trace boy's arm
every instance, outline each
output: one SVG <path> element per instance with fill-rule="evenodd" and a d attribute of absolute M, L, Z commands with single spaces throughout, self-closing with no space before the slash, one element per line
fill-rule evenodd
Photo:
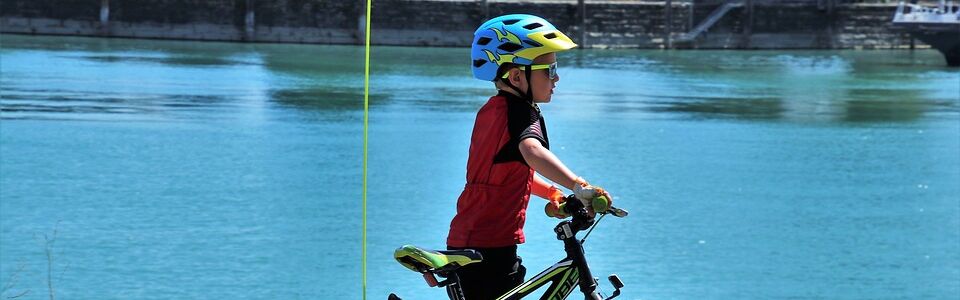
<path fill-rule="evenodd" d="M 563 191 L 542 179 L 541 180 L 540 176 L 534 175 L 531 184 L 531 193 L 537 196 L 547 200 L 557 202 L 561 202 L 564 196 Z"/>
<path fill-rule="evenodd" d="M 569 189 L 573 190 L 578 177 L 571 171 L 550 151 L 542 146 L 541 142 L 536 139 L 531 138 L 527 138 L 520 141 L 520 151 L 525 161 L 536 171 L 548 179 Z"/>
<path fill-rule="evenodd" d="M 554 182 L 560 184 L 576 193 L 580 193 L 577 188 L 591 187 L 591 191 L 595 191 L 600 193 L 607 198 L 607 208 L 612 203 L 613 199 L 608 192 L 600 188 L 590 186 L 566 167 L 554 154 L 543 146 L 539 140 L 532 138 L 527 138 L 520 141 L 520 151 L 526 162 L 530 166 L 537 172 Z M 591 207 L 587 209 L 593 213 Z M 578 196 L 583 202 L 583 197 Z"/>

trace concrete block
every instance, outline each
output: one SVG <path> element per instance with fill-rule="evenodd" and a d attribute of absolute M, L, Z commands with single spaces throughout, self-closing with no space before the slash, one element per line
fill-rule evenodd
<path fill-rule="evenodd" d="M 831 38 L 826 31 L 828 27 L 818 19 L 824 14 L 808 3 L 757 5 L 754 32 L 760 33 L 765 28 L 781 37 L 750 36 L 752 47 L 769 40 L 772 48 L 777 42 L 800 47 L 827 47 L 832 42 L 834 46 L 870 45 L 876 47 L 905 44 L 909 36 L 894 33 L 888 21 L 897 4 L 869 5 L 840 5 L 837 9 Z M 339 43 L 357 43 L 359 18 L 362 6 L 354 1 L 334 1 L 306 0 L 292 8 L 292 0 L 259 1 L 254 41 Z M 408 34 L 410 38 L 388 37 L 374 37 L 374 42 L 443 46 L 464 44 L 463 37 L 451 38 L 450 33 L 470 33 L 483 18 L 483 10 L 476 1 L 447 0 L 437 1 L 375 0 L 373 23 L 376 32 L 392 31 L 398 34 Z M 666 28 L 663 2 L 588 2 L 588 38 L 599 47 L 659 47 L 663 42 L 662 34 Z M 186 17 L 144 19 L 124 24 L 122 8 L 111 14 L 111 35 L 159 38 L 180 38 L 222 40 L 240 40 L 243 36 L 231 15 L 238 1 L 221 0 L 192 4 L 199 8 Z M 0 18 L 3 32 L 36 32 L 42 34 L 100 34 L 95 14 L 84 18 L 47 19 L 8 15 Z M 562 30 L 570 32 L 580 22 L 572 12 L 576 11 L 573 2 L 564 1 L 534 3 L 499 1 L 490 3 L 490 15 L 512 12 L 528 12 L 545 16 Z M 734 9 L 712 29 L 706 45 L 724 48 L 735 47 L 745 38 L 729 32 L 738 32 L 743 27 L 738 17 L 743 9 Z M 687 3 L 674 3 L 674 20 L 670 27 L 675 34 L 689 30 Z M 150 9 L 162 10 L 175 8 L 182 12 L 183 7 L 166 6 L 170 0 L 144 0 L 137 2 Z M 713 8 L 694 7 L 699 10 L 692 12 L 697 19 L 705 17 Z M 57 0 L 31 0 L 53 3 Z M 144 12 L 131 12 L 126 15 L 133 16 Z M 115 6 L 123 8 L 124 4 L 117 2 Z M 811 44 L 802 46 L 807 39 Z"/>

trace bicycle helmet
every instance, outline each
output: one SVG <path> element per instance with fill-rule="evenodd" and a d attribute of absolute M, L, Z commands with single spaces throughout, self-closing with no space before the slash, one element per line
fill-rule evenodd
<path fill-rule="evenodd" d="M 475 31 L 471 49 L 472 69 L 475 78 L 487 81 L 495 81 L 498 76 L 497 72 L 500 66 L 505 63 L 511 63 L 521 65 L 531 65 L 533 60 L 540 55 L 568 50 L 577 46 L 571 39 L 558 30 L 550 23 L 541 17 L 525 14 L 511 14 L 494 18 L 484 23 Z"/>

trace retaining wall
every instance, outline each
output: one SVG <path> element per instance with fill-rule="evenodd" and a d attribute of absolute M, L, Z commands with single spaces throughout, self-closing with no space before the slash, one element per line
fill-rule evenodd
<path fill-rule="evenodd" d="M 580 8 L 575 1 L 373 0 L 372 44 L 384 45 L 469 46 L 474 28 L 489 17 L 509 13 L 530 13 L 544 16 L 581 45 L 594 48 L 659 48 L 674 47 L 760 49 L 793 48 L 901 48 L 910 46 L 910 36 L 891 29 L 890 22 L 897 6 L 892 3 L 835 3 L 830 0 L 748 1 L 748 5 L 731 10 L 711 29 L 688 45 L 675 45 L 676 38 L 692 29 L 723 2 L 719 1 L 673 1 L 668 9 L 666 2 L 634 1 L 586 1 L 585 15 L 581 24 Z M 112 0 L 4 0 L 0 5 L 0 31 L 7 33 L 76 35 L 172 39 L 343 44 L 362 44 L 365 1 L 297 0 Z"/>

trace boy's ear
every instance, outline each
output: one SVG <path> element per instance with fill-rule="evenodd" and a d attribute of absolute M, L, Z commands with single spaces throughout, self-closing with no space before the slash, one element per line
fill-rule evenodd
<path fill-rule="evenodd" d="M 514 69 L 509 70 L 509 80 L 515 85 L 520 84 L 520 70 L 517 68 L 512 68 Z"/>

